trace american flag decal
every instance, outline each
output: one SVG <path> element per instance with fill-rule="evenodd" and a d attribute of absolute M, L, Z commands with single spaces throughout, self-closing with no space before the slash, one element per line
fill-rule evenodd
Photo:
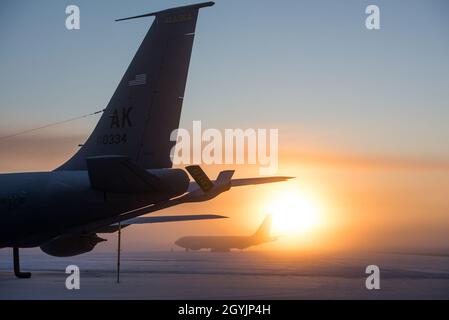
<path fill-rule="evenodd" d="M 135 86 L 144 85 L 146 84 L 146 80 L 147 76 L 146 74 L 140 74 L 135 76 L 135 79 L 129 81 L 128 84 L 130 86 Z"/>

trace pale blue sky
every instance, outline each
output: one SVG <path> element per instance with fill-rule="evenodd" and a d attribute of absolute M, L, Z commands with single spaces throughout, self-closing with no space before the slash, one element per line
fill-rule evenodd
<path fill-rule="evenodd" d="M 337 149 L 347 152 L 415 155 L 449 158 L 449 4 L 446 0 L 333 1 L 255 1 L 219 0 L 214 7 L 202 9 L 199 18 L 181 124 L 188 128 L 193 120 L 202 120 L 204 126 L 223 128 L 245 127 L 280 128 L 281 140 L 297 141 L 298 146 L 315 145 Z M 2 0 L 0 4 L 0 135 L 95 111 L 105 106 L 153 19 L 149 18 L 118 23 L 114 19 L 192 3 L 192 1 L 129 1 L 83 0 L 63 1 L 57 0 L 23 1 Z M 368 31 L 365 27 L 365 6 L 376 3 L 381 9 L 381 31 Z M 81 31 L 65 30 L 65 6 L 76 3 L 81 9 Z M 87 135 L 98 118 L 61 127 L 57 132 L 59 136 L 78 134 Z"/>

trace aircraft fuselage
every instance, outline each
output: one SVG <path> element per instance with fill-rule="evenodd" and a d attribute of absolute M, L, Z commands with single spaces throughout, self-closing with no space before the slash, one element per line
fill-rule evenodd
<path fill-rule="evenodd" d="M 252 236 L 190 236 L 181 238 L 174 243 L 186 249 L 193 250 L 209 249 L 213 251 L 228 251 L 232 249 L 244 249 L 249 247 L 255 245 L 265 242 L 263 239 L 257 239 Z"/>
<path fill-rule="evenodd" d="M 5 174 L 0 174 L 0 247 L 35 247 L 63 233 L 68 229 L 98 220 L 118 215 L 124 212 L 166 200 L 172 196 L 161 192 L 120 194 L 108 193 L 92 189 L 87 171 L 55 171 L 48 172 Z"/>

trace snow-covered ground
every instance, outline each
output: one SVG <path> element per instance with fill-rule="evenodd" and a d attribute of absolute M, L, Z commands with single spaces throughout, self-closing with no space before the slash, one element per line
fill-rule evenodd
<path fill-rule="evenodd" d="M 213 253 L 207 252 L 168 252 L 122 253 L 121 284 L 116 284 L 116 258 L 114 253 L 93 253 L 71 258 L 53 258 L 34 250 L 22 252 L 22 270 L 34 272 L 32 278 L 27 280 L 15 279 L 12 272 L 11 249 L 2 249 L 0 253 L 0 299 L 347 299 L 449 299 L 449 258 L 394 254 L 366 254 L 317 255 L 285 254 L 250 252 Z M 370 290 L 365 289 L 365 267 L 372 264 L 379 265 L 381 272 L 381 290 Z M 65 268 L 72 264 L 77 265 L 81 272 L 81 290 L 67 290 L 65 286 L 66 277 Z"/>

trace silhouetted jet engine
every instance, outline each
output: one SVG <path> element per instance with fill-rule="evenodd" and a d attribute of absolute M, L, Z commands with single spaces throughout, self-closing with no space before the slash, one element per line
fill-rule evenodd
<path fill-rule="evenodd" d="M 85 253 L 92 251 L 97 244 L 106 240 L 99 237 L 95 234 L 89 234 L 87 235 L 78 235 L 62 236 L 50 241 L 46 243 L 40 247 L 42 251 L 49 255 L 57 257 L 68 257 L 77 255 Z"/>

